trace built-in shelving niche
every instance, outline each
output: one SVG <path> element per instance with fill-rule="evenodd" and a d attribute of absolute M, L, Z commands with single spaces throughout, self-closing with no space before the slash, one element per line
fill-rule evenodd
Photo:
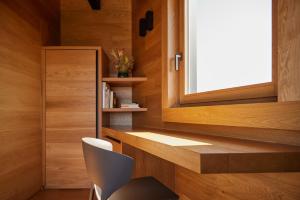
<path fill-rule="evenodd" d="M 110 85 L 111 89 L 115 92 L 119 103 L 117 104 L 124 103 L 131 103 L 132 101 L 132 88 L 136 85 L 148 80 L 147 79 L 146 77 L 134 77 L 122 78 L 105 76 L 101 79 L 103 80 L 99 82 L 99 89 L 101 93 L 102 91 L 102 82 L 105 82 Z M 140 108 L 103 108 L 102 111 L 102 122 L 103 126 L 107 127 L 114 126 L 127 126 L 131 127 L 132 125 L 132 115 L 133 113 L 142 112 L 146 112 L 147 108 L 142 107 Z M 138 103 L 140 102 L 136 102 L 134 103 Z M 139 106 L 143 106 L 145 105 L 141 105 Z"/>

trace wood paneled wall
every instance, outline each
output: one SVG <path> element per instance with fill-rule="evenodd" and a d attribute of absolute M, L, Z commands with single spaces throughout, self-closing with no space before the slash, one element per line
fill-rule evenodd
<path fill-rule="evenodd" d="M 180 167 L 162 159 L 135 148 L 127 144 L 123 144 L 123 153 L 132 157 L 135 158 L 135 170 L 134 177 L 153 176 L 174 191 L 180 196 L 180 200 L 251 200 L 255 199 L 264 200 L 296 200 L 300 199 L 300 193 L 299 189 L 300 185 L 300 173 L 251 173 L 247 174 L 243 173 L 229 174 L 210 174 L 200 175 L 187 169 Z"/>
<path fill-rule="evenodd" d="M 300 18 L 300 1 L 296 0 L 289 0 L 285 1 L 281 0 L 279 2 L 279 18 L 278 27 L 279 45 L 278 56 L 279 54 L 278 83 L 278 97 L 279 101 L 300 101 L 300 82 L 299 84 L 300 76 Z"/>
<path fill-rule="evenodd" d="M 111 49 L 116 48 L 124 48 L 131 56 L 132 52 L 132 0 L 101 0 L 101 10 L 96 11 L 91 9 L 87 0 L 61 0 L 61 39 L 62 45 L 84 45 L 101 46 L 109 57 Z M 127 125 L 131 126 L 132 118 L 131 113 L 125 113 L 119 114 L 113 113 L 115 114 L 105 114 L 111 120 L 111 124 Z M 126 89 L 120 92 L 126 96 L 131 95 L 131 90 Z M 110 68 L 110 75 L 114 76 L 115 74 L 112 69 L 112 65 L 107 65 L 106 68 Z M 114 89 L 118 91 L 118 88 Z"/>
<path fill-rule="evenodd" d="M 161 89 L 162 81 L 161 58 L 162 54 L 161 47 L 162 49 L 161 34 L 162 27 L 161 16 L 161 0 L 147 0 L 141 1 L 137 0 L 133 0 L 133 54 L 136 63 L 135 66 L 134 75 L 139 76 L 145 76 L 149 79 L 147 81 L 138 85 L 133 88 L 133 100 L 148 108 L 148 111 L 143 113 L 137 113 L 133 114 L 133 126 L 139 126 L 155 128 L 162 128 L 164 125 L 162 121 L 161 110 Z M 147 33 L 146 37 L 139 37 L 139 19 L 145 16 L 145 14 L 148 9 L 152 9 L 154 13 L 154 29 L 150 32 Z"/>
<path fill-rule="evenodd" d="M 175 173 L 175 190 L 180 196 L 182 200 L 204 200 L 208 199 L 213 200 L 251 200 L 255 199 L 264 200 L 298 200 L 300 197 L 300 192 L 298 188 L 300 187 L 300 173 L 269 173 L 255 174 L 257 173 L 249 174 L 221 174 L 199 175 L 186 169 L 176 166 Z"/>
<path fill-rule="evenodd" d="M 84 45 L 101 46 L 109 56 L 110 49 L 115 48 L 125 48 L 130 54 L 132 47 L 132 25 L 131 27 L 132 19 L 131 20 L 132 14 L 131 0 L 101 0 L 101 10 L 96 11 L 91 9 L 87 0 L 61 0 L 61 39 L 62 45 Z"/>
<path fill-rule="evenodd" d="M 59 36 L 59 0 L 44 1 L 36 0 L 19 1 L 17 0 L 4 0 L 0 2 L 0 99 L 0 197 L 1 200 L 23 200 L 27 199 L 39 190 L 42 184 L 42 142 L 41 119 L 41 46 L 59 44 L 60 37 Z"/>
<path fill-rule="evenodd" d="M 138 127 L 142 127 L 183 130 L 198 133 L 218 135 L 230 137 L 236 137 L 248 139 L 291 144 L 300 145 L 300 133 L 295 131 L 265 129 L 241 127 L 214 126 L 204 125 L 189 125 L 177 123 L 164 123 L 162 120 L 161 110 L 162 64 L 161 59 L 162 53 L 161 49 L 162 31 L 161 17 L 162 1 L 158 0 L 133 0 L 133 55 L 136 60 L 135 75 L 143 75 L 147 77 L 148 81 L 137 86 L 133 90 L 133 99 L 149 109 L 147 112 L 133 114 L 133 126 Z M 300 193 L 298 188 L 300 187 L 300 173 L 275 173 L 271 174 L 267 173 L 255 174 L 234 174 L 200 175 L 175 165 L 175 173 L 171 166 L 162 163 L 166 162 L 136 149 L 125 147 L 124 152 L 136 158 L 136 175 L 153 175 L 170 187 L 174 186 L 174 190 L 179 194 L 182 200 L 218 199 L 273 199 L 300 199 Z M 279 40 L 279 53 L 283 53 L 279 57 L 279 101 L 299 101 L 299 75 L 300 71 L 299 50 L 300 18 L 299 16 L 300 2 L 296 0 L 279 0 L 279 30 L 278 34 Z M 147 9 L 153 9 L 154 13 L 154 29 L 143 38 L 138 36 L 138 21 L 145 13 Z M 169 168 L 168 173 L 162 173 L 159 175 L 156 169 L 156 165 L 160 166 L 162 171 Z M 144 162 L 148 160 L 152 160 L 151 164 Z M 172 175 L 176 178 L 170 183 Z"/>
<path fill-rule="evenodd" d="M 162 1 L 158 0 L 145 0 L 143 1 L 133 0 L 133 55 L 136 60 L 135 75 L 143 75 L 147 77 L 148 81 L 138 85 L 133 90 L 133 100 L 142 104 L 143 106 L 148 107 L 148 111 L 143 113 L 137 113 L 133 115 L 133 126 L 139 126 L 151 128 L 158 128 L 188 131 L 197 133 L 218 135 L 222 136 L 235 137 L 247 139 L 290 144 L 296 145 L 300 145 L 300 131 L 295 131 L 281 130 L 254 128 L 204 125 L 189 125 L 177 123 L 164 123 L 162 120 L 162 95 L 161 91 L 162 85 L 162 38 Z M 278 95 L 280 101 L 300 101 L 300 95 L 299 86 L 300 69 L 299 50 L 300 52 L 299 40 L 300 28 L 299 30 L 300 19 L 299 14 L 300 2 L 296 0 L 279 0 L 278 32 L 279 48 L 278 66 L 279 70 L 279 88 Z M 138 36 L 138 24 L 139 20 L 145 13 L 149 9 L 153 9 L 154 13 L 154 29 L 148 33 L 146 37 L 142 37 Z"/>

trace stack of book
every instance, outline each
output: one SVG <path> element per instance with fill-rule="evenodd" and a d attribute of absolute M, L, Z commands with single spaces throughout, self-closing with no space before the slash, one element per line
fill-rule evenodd
<path fill-rule="evenodd" d="M 121 108 L 140 108 L 139 104 L 133 103 L 121 103 Z"/>
<path fill-rule="evenodd" d="M 115 92 L 112 91 L 110 87 L 110 85 L 105 82 L 102 82 L 102 107 L 105 108 L 115 108 L 116 106 L 116 96 Z"/>

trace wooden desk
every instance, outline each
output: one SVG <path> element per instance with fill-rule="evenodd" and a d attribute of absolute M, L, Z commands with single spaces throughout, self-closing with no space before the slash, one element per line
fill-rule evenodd
<path fill-rule="evenodd" d="M 124 127 L 113 127 L 111 128 L 103 128 L 103 137 L 110 139 L 120 152 L 121 150 L 120 144 L 125 143 L 139 149 L 197 173 L 205 174 L 206 173 L 249 173 L 272 172 L 291 172 L 300 171 L 300 147 L 267 143 L 211 136 L 171 131 L 151 129 L 132 129 Z"/>

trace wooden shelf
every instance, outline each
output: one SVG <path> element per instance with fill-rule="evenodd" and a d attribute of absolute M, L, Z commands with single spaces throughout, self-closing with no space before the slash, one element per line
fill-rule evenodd
<path fill-rule="evenodd" d="M 102 80 L 102 82 L 106 82 L 111 85 L 109 86 L 125 87 L 129 87 L 142 82 L 147 81 L 147 78 L 145 77 L 130 77 L 126 78 L 110 77 L 103 77 Z"/>
<path fill-rule="evenodd" d="M 104 107 L 103 112 L 116 112 L 114 113 L 123 112 L 143 112 L 147 111 L 147 108 L 105 108 Z"/>
<path fill-rule="evenodd" d="M 107 128 L 103 127 L 103 136 L 109 136 L 134 147 L 195 172 L 203 174 L 214 173 L 252 173 L 275 172 L 300 172 L 300 147 L 244 140 L 197 134 L 193 134 L 184 132 L 153 129 L 124 127 L 113 127 Z"/>

